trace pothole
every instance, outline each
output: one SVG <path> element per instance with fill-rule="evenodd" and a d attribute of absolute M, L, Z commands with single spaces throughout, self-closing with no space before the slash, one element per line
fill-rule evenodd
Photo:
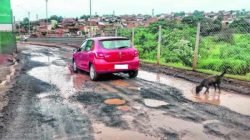
<path fill-rule="evenodd" d="M 127 102 L 125 100 L 117 99 L 108 99 L 104 101 L 105 104 L 112 105 L 123 105 Z"/>
<path fill-rule="evenodd" d="M 158 107 L 170 104 L 168 103 L 163 101 L 152 99 L 144 99 L 144 104 L 149 107 Z"/>
<path fill-rule="evenodd" d="M 129 106 L 125 105 L 121 106 L 117 106 L 118 111 L 119 110 L 126 111 L 130 111 L 131 109 Z"/>
<path fill-rule="evenodd" d="M 213 123 L 220 123 L 220 121 L 218 120 L 205 120 L 207 121 L 203 121 L 202 124 L 205 125 Z"/>

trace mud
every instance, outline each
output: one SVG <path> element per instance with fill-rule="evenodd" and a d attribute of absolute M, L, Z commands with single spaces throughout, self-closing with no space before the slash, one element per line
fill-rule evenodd
<path fill-rule="evenodd" d="M 164 73 L 164 74 L 178 78 L 184 79 L 195 83 L 199 83 L 205 78 L 212 75 L 205 74 L 194 71 L 178 69 L 170 67 L 163 66 L 159 66 L 155 64 L 150 64 L 141 62 L 141 69 L 144 69 L 142 70 L 158 73 Z M 248 81 L 244 81 L 228 78 L 223 78 L 223 81 L 221 87 L 226 90 L 230 90 L 238 93 L 239 94 L 250 95 L 250 82 Z"/>
<path fill-rule="evenodd" d="M 125 100 L 117 99 L 108 99 L 104 101 L 105 104 L 112 105 L 122 105 L 126 103 L 126 101 Z"/>
<path fill-rule="evenodd" d="M 149 107 L 158 107 L 167 105 L 169 104 L 163 101 L 150 99 L 144 99 L 144 104 Z"/>
<path fill-rule="evenodd" d="M 199 101 L 204 99 L 202 94 L 199 99 L 193 98 L 192 89 L 193 84 L 177 78 L 166 77 L 162 75 L 141 71 L 139 77 L 135 79 L 129 79 L 127 75 L 123 74 L 105 75 L 99 82 L 94 82 L 89 79 L 88 73 L 80 72 L 74 75 L 69 68 L 71 60 L 65 56 L 70 56 L 70 50 L 66 48 L 50 48 L 34 46 L 29 47 L 21 53 L 24 67 L 12 89 L 8 92 L 9 104 L 2 113 L 0 129 L 1 139 L 83 139 L 106 139 L 104 140 L 121 139 L 155 140 L 162 139 L 223 139 L 250 139 L 250 117 L 222 103 L 224 94 L 222 93 L 219 98 L 208 95 L 208 100 L 220 100 L 220 103 L 213 102 L 209 103 Z M 186 89 L 177 85 L 187 83 Z M 236 93 L 231 100 L 237 102 Z M 114 99 L 111 103 L 107 103 L 110 99 Z M 117 101 L 123 104 L 116 105 Z"/>
<path fill-rule="evenodd" d="M 210 89 L 210 93 L 208 94 L 203 94 L 204 90 L 198 95 L 195 94 L 194 89 L 196 85 L 195 83 L 194 83 L 170 76 L 163 74 L 158 74 L 146 71 L 140 71 L 139 76 L 140 78 L 154 82 L 162 83 L 163 84 L 170 85 L 182 91 L 184 97 L 195 102 L 204 103 L 208 103 L 210 104 L 223 106 L 228 108 L 239 113 L 247 115 L 250 115 L 250 106 L 245 104 L 249 104 L 250 100 L 250 96 L 242 95 L 239 94 L 234 92 L 222 90 L 220 93 L 212 88 Z"/>

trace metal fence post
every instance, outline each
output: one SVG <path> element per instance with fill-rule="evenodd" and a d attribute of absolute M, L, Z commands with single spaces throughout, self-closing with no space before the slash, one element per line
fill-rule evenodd
<path fill-rule="evenodd" d="M 157 63 L 159 66 L 160 62 L 161 48 L 161 41 L 162 35 L 161 30 L 162 28 L 160 24 L 159 29 L 159 34 L 158 41 L 157 54 Z"/>
<path fill-rule="evenodd" d="M 193 63 L 192 70 L 196 70 L 198 59 L 198 51 L 199 47 L 200 35 L 200 22 L 198 22 L 197 27 L 196 41 L 194 53 L 193 58 Z"/>

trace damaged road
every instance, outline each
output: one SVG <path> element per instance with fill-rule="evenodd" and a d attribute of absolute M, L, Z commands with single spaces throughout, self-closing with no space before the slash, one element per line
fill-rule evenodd
<path fill-rule="evenodd" d="M 240 95 L 236 93 L 223 91 L 221 94 L 211 91 L 209 95 L 202 95 L 197 96 L 193 94 L 194 83 L 180 79 L 164 75 L 141 70 L 137 79 L 129 79 L 127 75 L 119 74 L 102 76 L 100 81 L 95 82 L 91 81 L 87 73 L 83 72 L 74 74 L 70 71 L 71 53 L 71 48 L 50 48 L 46 47 L 29 45 L 21 54 L 21 61 L 23 68 L 16 82 L 6 95 L 8 96 L 9 102 L 7 107 L 5 107 L 0 118 L 1 124 L 0 130 L 1 139 L 5 140 L 20 139 L 42 139 L 55 140 L 67 139 L 80 140 L 85 139 L 110 140 L 117 139 L 122 140 L 135 139 L 139 140 L 182 139 L 250 139 L 250 110 L 249 106 L 250 100 L 248 96 Z"/>

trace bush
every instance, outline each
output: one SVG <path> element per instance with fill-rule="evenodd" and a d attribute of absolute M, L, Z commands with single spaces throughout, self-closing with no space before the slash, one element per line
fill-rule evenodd
<path fill-rule="evenodd" d="M 198 67 L 198 68 L 203 69 L 208 69 L 218 71 L 222 71 L 222 67 L 223 61 L 221 59 L 215 58 L 217 59 L 213 59 L 209 58 L 211 59 L 207 59 L 200 61 L 199 60 Z"/>
<path fill-rule="evenodd" d="M 232 74 L 246 74 L 248 71 L 247 62 L 240 60 L 230 59 L 226 59 L 225 61 L 224 59 L 222 66 L 219 68 L 222 70 L 226 68 L 227 70 L 228 68 L 228 72 Z"/>
<path fill-rule="evenodd" d="M 223 41 L 229 43 L 233 44 L 234 42 L 233 31 L 229 29 L 225 29 L 223 30 L 218 34 L 215 36 L 214 40 L 217 42 Z"/>

